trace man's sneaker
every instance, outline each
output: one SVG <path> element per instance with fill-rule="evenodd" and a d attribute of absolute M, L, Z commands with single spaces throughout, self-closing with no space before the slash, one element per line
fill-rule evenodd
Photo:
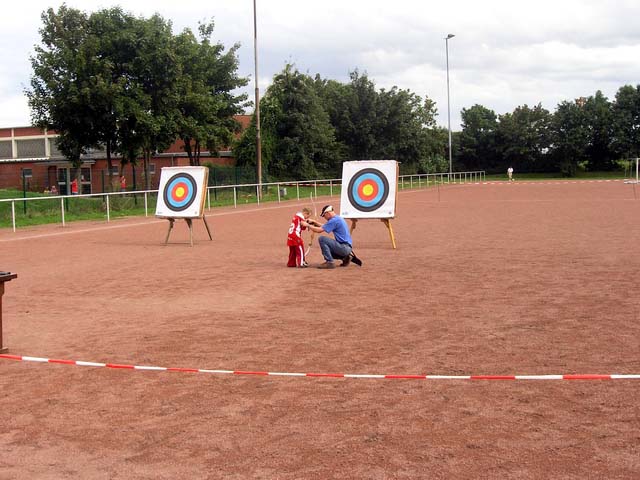
<path fill-rule="evenodd" d="M 340 266 L 343 267 L 347 267 L 351 262 L 351 254 L 347 255 L 349 256 L 344 257 Z"/>
<path fill-rule="evenodd" d="M 332 262 L 326 262 L 318 266 L 319 269 L 334 269 L 335 267 L 334 263 Z"/>

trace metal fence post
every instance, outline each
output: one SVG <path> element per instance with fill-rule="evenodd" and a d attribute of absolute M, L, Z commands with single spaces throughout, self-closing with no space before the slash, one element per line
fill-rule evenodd
<path fill-rule="evenodd" d="M 65 206 L 64 201 L 65 201 L 64 197 L 61 197 L 60 202 L 61 200 L 61 213 L 62 225 L 64 228 L 65 224 Z M 107 203 L 108 201 L 108 196 L 107 198 Z"/>

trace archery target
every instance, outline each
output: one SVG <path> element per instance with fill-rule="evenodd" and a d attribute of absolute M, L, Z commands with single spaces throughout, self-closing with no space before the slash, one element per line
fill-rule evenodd
<path fill-rule="evenodd" d="M 169 178 L 167 185 L 163 191 L 163 196 L 165 204 L 171 209 L 179 212 L 187 209 L 194 201 L 196 197 L 197 187 L 195 180 L 192 175 L 185 173 L 178 173 Z"/>
<path fill-rule="evenodd" d="M 341 202 L 341 215 L 345 218 L 393 218 L 395 214 L 395 205 L 397 189 L 398 165 L 396 161 L 366 161 L 344 162 L 343 167 Z"/>
<path fill-rule="evenodd" d="M 208 171 L 207 167 L 166 167 L 162 169 L 156 209 L 156 216 L 175 218 L 196 218 L 202 216 Z"/>
<path fill-rule="evenodd" d="M 375 168 L 366 168 L 356 173 L 351 179 L 348 186 L 347 195 L 352 206 L 363 212 L 370 212 L 379 208 L 387 200 L 389 193 L 389 183 L 385 175 Z"/>

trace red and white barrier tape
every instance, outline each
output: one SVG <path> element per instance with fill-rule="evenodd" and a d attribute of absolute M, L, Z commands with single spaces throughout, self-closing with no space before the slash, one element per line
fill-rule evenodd
<path fill-rule="evenodd" d="M 171 367 L 144 366 L 68 360 L 0 354 L 0 359 L 14 360 L 18 361 L 59 364 L 92 367 L 104 367 L 114 369 L 120 369 L 198 373 L 289 377 L 321 377 L 344 378 L 385 379 L 448 380 L 607 380 L 630 379 L 640 379 L 640 374 L 574 374 L 552 375 L 408 375 L 386 374 L 354 374 L 332 373 L 297 373 L 283 372 L 249 371 L 219 370 Z"/>

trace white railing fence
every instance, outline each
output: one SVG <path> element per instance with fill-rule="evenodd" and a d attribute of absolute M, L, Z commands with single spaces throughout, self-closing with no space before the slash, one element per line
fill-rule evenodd
<path fill-rule="evenodd" d="M 206 198 L 207 208 L 210 210 L 216 206 L 226 206 L 233 205 L 236 209 L 239 204 L 252 203 L 259 204 L 274 201 L 280 202 L 295 199 L 307 198 L 307 194 L 315 198 L 319 195 L 332 197 L 341 191 L 341 179 L 319 179 L 317 180 L 245 184 L 207 187 Z M 112 204 L 116 199 L 133 198 L 137 206 L 137 198 L 142 198 L 143 203 L 142 207 L 145 217 L 149 216 L 150 209 L 155 209 L 155 202 L 159 190 L 142 190 L 136 191 L 73 195 L 48 195 L 35 197 L 0 199 L 0 208 L 9 202 L 11 210 L 11 222 L 14 233 L 17 228 L 16 204 L 21 204 L 26 214 L 28 202 L 59 202 L 59 218 L 62 226 L 66 226 L 65 211 L 69 209 L 68 203 L 72 198 L 74 202 L 80 199 L 102 199 L 102 212 L 106 221 L 110 223 L 113 212 Z M 485 171 L 470 171 L 447 173 L 403 175 L 399 177 L 398 188 L 402 190 L 418 188 L 426 188 L 449 184 L 479 183 L 486 180 Z M 264 190 L 268 190 L 275 188 L 276 195 L 265 195 Z M 295 197 L 290 194 L 289 189 L 295 189 Z M 260 196 L 260 185 L 264 193 Z"/>

